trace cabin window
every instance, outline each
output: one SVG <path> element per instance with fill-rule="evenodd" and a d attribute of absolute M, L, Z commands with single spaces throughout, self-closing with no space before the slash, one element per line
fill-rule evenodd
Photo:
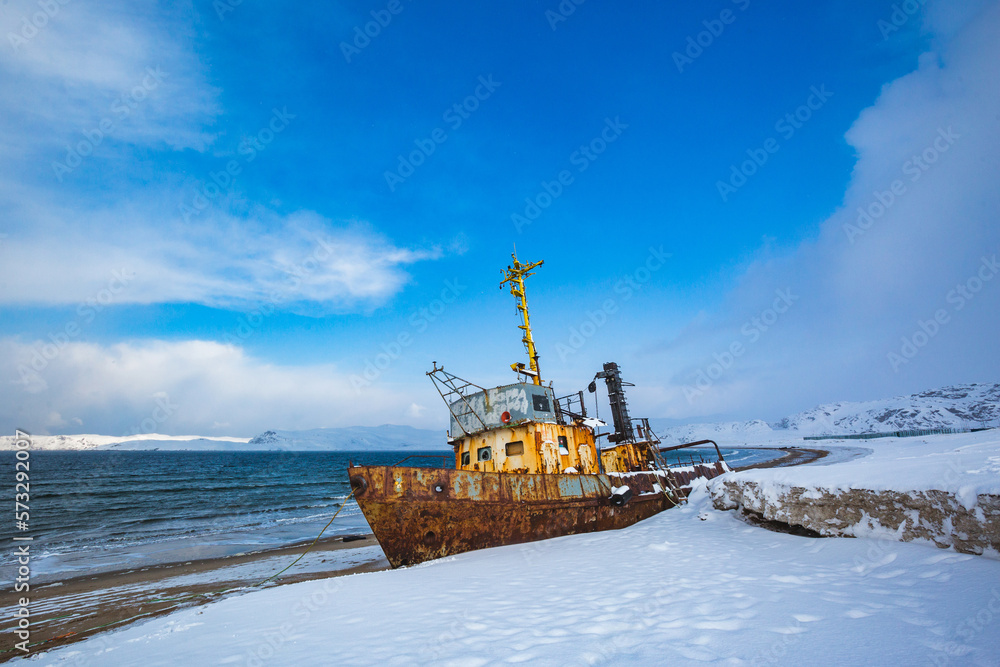
<path fill-rule="evenodd" d="M 506 444 L 506 456 L 518 456 L 524 454 L 524 448 L 523 441 L 515 441 Z"/>
<path fill-rule="evenodd" d="M 461 465 L 466 466 L 464 465 L 469 465 L 470 461 L 470 452 L 462 452 L 461 457 Z"/>
<path fill-rule="evenodd" d="M 560 435 L 558 437 L 559 453 L 563 455 L 569 455 L 568 445 L 568 441 L 566 436 Z"/>
<path fill-rule="evenodd" d="M 489 461 L 492 457 L 492 449 L 489 447 L 480 447 L 477 452 L 477 461 Z"/>
<path fill-rule="evenodd" d="M 535 412 L 550 412 L 551 410 L 548 396 L 544 394 L 533 394 L 533 407 Z"/>

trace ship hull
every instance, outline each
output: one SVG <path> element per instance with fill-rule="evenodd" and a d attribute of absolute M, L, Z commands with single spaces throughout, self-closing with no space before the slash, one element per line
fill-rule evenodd
<path fill-rule="evenodd" d="M 665 487 L 664 473 L 642 472 L 614 475 L 485 473 L 473 471 L 417 467 L 353 466 L 349 470 L 355 497 L 392 567 L 399 567 L 472 550 L 541 540 L 566 535 L 624 528 L 674 506 L 676 502 L 653 486 Z M 722 463 L 697 465 L 673 474 L 683 496 L 687 494 L 686 484 L 695 477 L 714 477 L 729 469 Z M 629 485 L 634 497 L 619 507 L 611 501 L 612 486 Z"/>

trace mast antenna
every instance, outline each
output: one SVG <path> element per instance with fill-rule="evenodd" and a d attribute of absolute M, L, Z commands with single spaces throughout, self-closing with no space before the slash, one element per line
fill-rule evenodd
<path fill-rule="evenodd" d="M 532 377 L 533 383 L 540 386 L 542 382 L 539 371 L 538 354 L 532 336 L 524 284 L 524 278 L 533 275 L 532 270 L 542 265 L 544 260 L 531 263 L 522 263 L 516 258 L 516 247 L 511 256 L 514 264 L 508 266 L 504 273 L 505 278 L 500 284 L 500 290 L 509 282 L 510 291 L 517 301 L 517 308 L 522 317 L 522 323 L 518 326 L 523 332 L 522 340 L 529 359 L 529 367 L 526 369 L 523 363 L 511 364 L 511 368 L 516 372 Z"/>

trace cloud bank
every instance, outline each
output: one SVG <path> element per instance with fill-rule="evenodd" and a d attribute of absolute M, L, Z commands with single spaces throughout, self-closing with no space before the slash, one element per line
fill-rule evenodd
<path fill-rule="evenodd" d="M 994 380 L 1000 357 L 994 338 L 1000 322 L 1000 278 L 992 268 L 1000 251 L 1000 190 L 995 183 L 1000 161 L 1000 5 L 994 2 L 955 7 L 939 4 L 930 9 L 925 23 L 934 48 L 921 56 L 917 70 L 886 85 L 875 104 L 863 111 L 845 136 L 858 158 L 842 206 L 822 224 L 817 237 L 782 255 L 766 250 L 748 267 L 720 313 L 702 315 L 677 337 L 654 346 L 644 354 L 662 367 L 679 369 L 647 399 L 652 412 L 679 418 L 715 415 L 781 416 L 769 413 L 778 404 L 792 411 L 830 400 L 875 398 L 961 381 Z M 779 299 L 782 291 L 792 293 L 791 303 Z"/>
<path fill-rule="evenodd" d="M 421 416 L 425 408 L 415 403 L 413 393 L 398 391 L 385 381 L 360 396 L 351 385 L 347 374 L 330 365 L 280 366 L 251 357 L 237 347 L 210 341 L 141 341 L 105 346 L 70 341 L 63 344 L 38 341 L 31 345 L 7 338 L 0 342 L 0 377 L 12 379 L 0 385 L 0 420 L 37 433 L 94 433 L 117 435 L 148 433 L 252 436 L 271 428 L 293 429 L 389 423 L 403 423 L 428 427 L 444 426 L 440 415 Z"/>

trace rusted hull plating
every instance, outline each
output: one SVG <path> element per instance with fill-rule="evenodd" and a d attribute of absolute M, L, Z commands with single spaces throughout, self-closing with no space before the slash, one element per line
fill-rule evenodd
<path fill-rule="evenodd" d="M 666 494 L 656 492 L 654 484 L 665 486 L 663 478 L 651 472 L 605 475 L 557 474 L 507 474 L 431 468 L 372 466 L 356 466 L 349 470 L 354 495 L 392 567 L 399 567 L 472 550 L 539 540 L 565 535 L 624 528 L 676 505 Z M 697 465 L 673 476 L 684 495 L 690 490 L 684 486 L 694 477 L 712 478 L 728 470 L 723 463 Z M 615 506 L 610 499 L 612 486 L 629 485 L 635 495 L 623 506 Z"/>

